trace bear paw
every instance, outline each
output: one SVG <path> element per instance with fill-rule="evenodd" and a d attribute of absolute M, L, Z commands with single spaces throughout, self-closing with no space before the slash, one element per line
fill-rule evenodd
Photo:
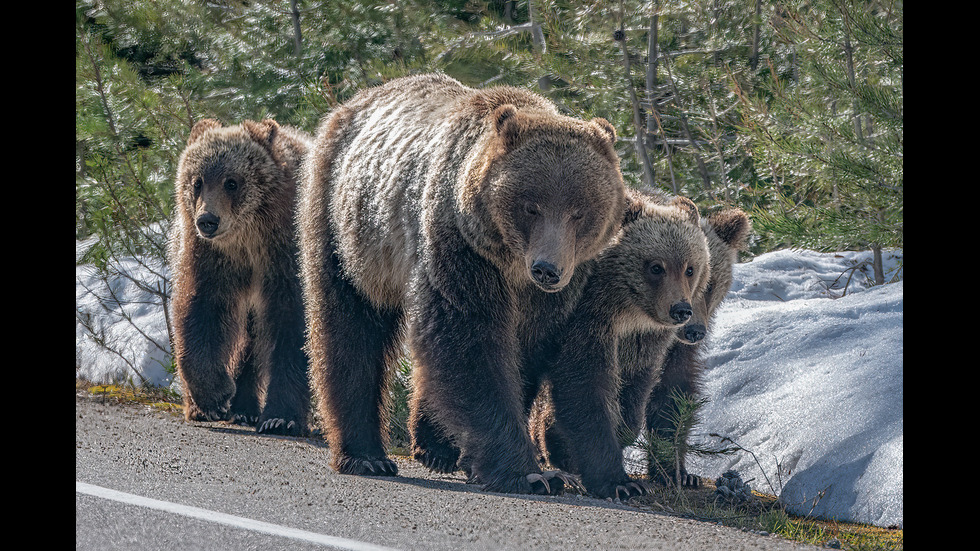
<path fill-rule="evenodd" d="M 575 476 L 558 470 L 532 473 L 515 477 L 502 477 L 495 481 L 483 484 L 483 490 L 488 491 L 504 493 L 546 495 L 551 495 L 555 496 L 563 494 L 567 488 L 572 489 L 582 490 L 582 487 Z M 472 477 L 471 482 L 481 483 L 480 477 Z"/>
<path fill-rule="evenodd" d="M 230 421 L 232 417 L 232 402 L 236 389 L 234 382 L 229 376 L 224 379 L 213 383 L 203 389 L 188 385 L 184 399 L 186 419 L 194 421 L 204 421 L 208 422 L 221 421 Z"/>
<path fill-rule="evenodd" d="M 232 419 L 228 406 L 215 406 L 207 408 L 203 408 L 197 405 L 193 405 L 188 410 L 186 417 L 188 420 L 195 421 L 205 422 L 228 421 Z"/>
<path fill-rule="evenodd" d="M 628 479 L 616 482 L 609 482 L 597 485 L 588 485 L 589 493 L 594 496 L 599 498 L 618 501 L 631 499 L 631 498 L 649 494 L 652 490 L 645 481 L 639 480 Z"/>
<path fill-rule="evenodd" d="M 704 485 L 703 479 L 697 475 L 689 473 L 683 468 L 680 471 L 680 486 L 686 488 L 698 488 Z M 669 476 L 664 473 L 662 469 L 658 469 L 658 471 L 652 478 L 656 481 L 664 485 L 672 486 L 676 482 L 673 476 Z"/>
<path fill-rule="evenodd" d="M 342 474 L 346 474 L 366 476 L 397 476 L 397 465 L 391 460 L 386 457 L 374 459 L 345 456 L 341 456 L 335 462 L 335 469 Z"/>
<path fill-rule="evenodd" d="M 698 488 L 703 486 L 703 482 L 702 478 L 697 475 L 692 474 L 684 472 L 682 472 L 681 477 L 681 487 Z"/>
<path fill-rule="evenodd" d="M 288 420 L 278 417 L 266 419 L 258 423 L 256 427 L 256 432 L 262 434 L 273 434 L 291 436 L 301 436 L 305 434 L 304 426 L 300 423 L 294 420 Z"/>
<path fill-rule="evenodd" d="M 255 426 L 258 421 L 258 416 L 240 413 L 237 413 L 232 415 L 231 423 L 239 425 L 248 426 Z"/>
<path fill-rule="evenodd" d="M 458 449 L 450 447 L 442 447 L 442 449 L 425 449 L 415 446 L 413 449 L 413 458 L 428 469 L 435 472 L 446 474 L 454 472 L 458 469 L 457 465 L 460 454 Z"/>

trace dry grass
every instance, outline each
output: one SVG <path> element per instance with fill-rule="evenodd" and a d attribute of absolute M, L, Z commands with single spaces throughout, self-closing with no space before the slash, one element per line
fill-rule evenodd
<path fill-rule="evenodd" d="M 179 396 L 166 389 L 142 388 L 116 384 L 100 385 L 76 379 L 76 392 L 84 392 L 106 403 L 133 403 L 145 405 L 154 409 L 182 416 L 182 402 Z"/>
<path fill-rule="evenodd" d="M 754 500 L 745 503 L 732 504 L 716 499 L 714 482 L 706 480 L 704 486 L 699 488 L 686 488 L 679 492 L 673 488 L 656 485 L 653 494 L 633 499 L 629 503 L 641 509 L 653 510 L 759 533 L 772 534 L 792 540 L 822 546 L 838 542 L 841 549 L 860 551 L 901 551 L 904 547 L 902 529 L 888 529 L 867 525 L 800 517 L 788 514 L 774 496 L 753 491 Z"/>

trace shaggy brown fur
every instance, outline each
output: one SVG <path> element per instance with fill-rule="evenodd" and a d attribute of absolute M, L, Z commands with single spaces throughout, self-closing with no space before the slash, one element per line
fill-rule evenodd
<path fill-rule="evenodd" d="M 489 490 L 522 493 L 556 490 L 537 464 L 522 398 L 522 367 L 538 350 L 577 298 L 566 288 L 583 274 L 575 268 L 596 255 L 617 231 L 625 197 L 611 125 L 599 118 L 588 122 L 560 115 L 552 104 L 528 91 L 506 87 L 474 90 L 440 74 L 404 78 L 361 92 L 322 121 L 308 165 L 299 213 L 303 272 L 313 382 L 336 469 L 347 474 L 396 474 L 395 464 L 385 456 L 382 422 L 387 370 L 405 333 L 414 359 L 413 432 L 433 435 L 436 454 L 465 452 L 473 479 Z M 431 468 L 440 464 L 422 448 L 416 455 Z"/>
<path fill-rule="evenodd" d="M 225 127 L 219 121 L 208 119 L 196 123 L 180 159 L 175 187 L 176 209 L 168 257 L 172 272 L 172 309 L 175 359 L 182 386 L 187 420 L 233 420 L 257 425 L 258 432 L 303 434 L 309 431 L 309 391 L 306 356 L 303 351 L 304 323 L 298 270 L 294 218 L 296 187 L 302 158 L 312 141 L 306 133 L 266 120 Z"/>

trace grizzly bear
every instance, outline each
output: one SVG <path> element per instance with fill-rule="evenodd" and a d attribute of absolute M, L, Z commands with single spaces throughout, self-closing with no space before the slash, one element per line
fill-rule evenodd
<path fill-rule="evenodd" d="M 578 304 L 562 335 L 562 347 L 541 389 L 532 414 L 531 433 L 545 461 L 563 470 L 581 474 L 584 486 L 591 494 L 629 497 L 646 490 L 630 479 L 624 470 L 622 450 L 630 432 L 643 423 L 647 396 L 658 380 L 666 350 L 676 341 L 679 328 L 693 316 L 693 303 L 704 293 L 710 274 L 708 243 L 698 224 L 698 208 L 686 198 L 677 198 L 669 205 L 661 205 L 648 196 L 630 190 L 630 205 L 618 241 L 598 257 Z M 588 392 L 570 392 L 576 387 L 592 389 Z M 636 395 L 623 398 L 620 391 Z"/>
<path fill-rule="evenodd" d="M 601 118 L 585 121 L 559 114 L 555 106 L 539 95 L 510 86 L 474 90 L 443 74 L 404 77 L 360 92 L 321 121 L 305 170 L 298 215 L 312 382 L 331 451 L 331 465 L 341 473 L 395 475 L 398 469 L 385 453 L 384 412 L 388 369 L 406 339 L 413 361 L 413 416 L 466 454 L 472 478 L 487 490 L 511 493 L 559 492 L 563 488 L 562 473 L 541 473 L 529 434 L 523 401 L 521 370 L 575 304 L 574 282 L 584 276 L 576 267 L 597 255 L 618 231 L 625 193 L 611 125 Z"/>
<path fill-rule="evenodd" d="M 168 255 L 172 274 L 172 311 L 175 367 L 182 383 L 185 417 L 189 420 L 225 420 L 254 424 L 259 433 L 299 435 L 309 432 L 310 396 L 307 359 L 303 347 L 305 330 L 294 217 L 297 186 L 303 156 L 311 144 L 311 137 L 297 129 L 278 125 L 274 120 L 250 121 L 227 127 L 217 120 L 207 119 L 196 122 L 179 160 L 175 191 L 176 205 Z"/>
<path fill-rule="evenodd" d="M 729 208 L 701 218 L 701 226 L 707 236 L 710 254 L 711 273 L 705 293 L 694 302 L 694 315 L 685 327 L 678 331 L 678 342 L 671 346 L 664 361 L 662 376 L 651 393 L 646 405 L 646 431 L 655 431 L 659 437 L 673 442 L 675 436 L 675 428 L 672 419 L 676 418 L 676 407 L 672 396 L 679 392 L 697 400 L 702 394 L 700 377 L 703 370 L 702 358 L 706 333 L 716 310 L 731 288 L 733 277 L 733 267 L 737 260 L 738 251 L 744 249 L 751 230 L 750 220 L 744 212 L 737 208 Z M 648 465 L 648 473 L 652 479 L 663 479 L 665 475 L 675 476 L 679 466 L 680 484 L 686 486 L 697 486 L 701 484 L 698 477 L 687 473 L 683 453 L 678 456 L 679 465 Z"/>

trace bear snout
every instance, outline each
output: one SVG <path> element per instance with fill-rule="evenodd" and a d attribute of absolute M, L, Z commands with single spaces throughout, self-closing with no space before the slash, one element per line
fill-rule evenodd
<path fill-rule="evenodd" d="M 685 340 L 692 344 L 696 343 L 703 339 L 706 335 L 706 328 L 703 324 L 697 323 L 691 323 L 693 324 L 686 325 L 683 330 Z"/>
<path fill-rule="evenodd" d="M 530 271 L 533 280 L 543 288 L 549 290 L 557 286 L 561 278 L 561 270 L 551 263 L 543 260 L 537 260 L 532 265 Z"/>
<path fill-rule="evenodd" d="M 210 212 L 206 212 L 197 218 L 196 223 L 197 228 L 201 236 L 207 238 L 213 238 L 219 228 L 220 218 L 216 215 Z"/>
<path fill-rule="evenodd" d="M 671 319 L 675 321 L 678 324 L 686 322 L 694 313 L 690 304 L 686 302 L 679 302 L 672 305 L 669 312 Z"/>

